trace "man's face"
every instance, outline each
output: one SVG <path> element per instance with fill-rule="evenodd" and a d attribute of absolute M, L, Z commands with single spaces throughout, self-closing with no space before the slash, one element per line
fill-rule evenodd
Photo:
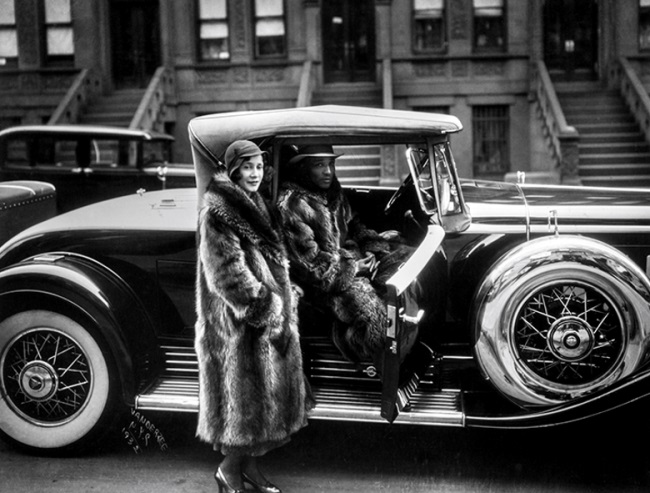
<path fill-rule="evenodd" d="M 311 157 L 306 159 L 309 171 L 309 175 L 313 183 L 322 190 L 326 190 L 330 188 L 335 173 L 334 168 L 334 158 L 328 157 Z"/>

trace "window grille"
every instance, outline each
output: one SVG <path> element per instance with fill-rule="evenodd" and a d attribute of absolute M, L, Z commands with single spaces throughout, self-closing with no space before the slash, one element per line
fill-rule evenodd
<path fill-rule="evenodd" d="M 505 105 L 486 105 L 484 106 L 474 106 L 472 110 L 473 138 L 473 158 L 474 176 L 482 178 L 502 178 L 502 175 L 510 170 L 509 145 L 509 108 Z"/>

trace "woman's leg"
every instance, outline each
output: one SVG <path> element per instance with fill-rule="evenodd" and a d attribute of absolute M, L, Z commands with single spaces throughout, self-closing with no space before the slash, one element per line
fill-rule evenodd
<path fill-rule="evenodd" d="M 224 478 L 232 489 L 243 489 L 242 475 L 243 465 L 246 457 L 241 455 L 231 455 L 233 454 L 225 456 L 219 467 Z"/>
<path fill-rule="evenodd" d="M 251 479 L 257 483 L 264 484 L 268 481 L 266 479 L 259 469 L 257 457 L 253 456 L 246 456 L 242 462 L 242 472 L 244 473 Z"/>

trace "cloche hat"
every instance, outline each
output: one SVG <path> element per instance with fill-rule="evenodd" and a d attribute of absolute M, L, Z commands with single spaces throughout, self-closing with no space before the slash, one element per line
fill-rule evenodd
<path fill-rule="evenodd" d="M 228 176 L 231 176 L 241 165 L 245 158 L 260 155 L 266 154 L 266 152 L 261 150 L 255 143 L 247 140 L 238 140 L 231 143 L 226 150 L 224 159 L 227 170 Z"/>

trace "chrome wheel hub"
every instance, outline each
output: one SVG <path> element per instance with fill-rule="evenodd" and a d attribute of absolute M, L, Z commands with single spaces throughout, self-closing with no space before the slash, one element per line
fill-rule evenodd
<path fill-rule="evenodd" d="M 592 329 L 581 319 L 577 317 L 563 317 L 552 324 L 547 337 L 549 348 L 558 359 L 565 361 L 578 361 L 589 355 L 593 348 L 595 339 Z"/>
<path fill-rule="evenodd" d="M 34 361 L 27 364 L 23 369 L 20 374 L 19 380 L 20 388 L 27 398 L 38 401 L 42 401 L 46 400 L 56 393 L 58 386 L 58 378 L 55 369 L 45 361 Z"/>

